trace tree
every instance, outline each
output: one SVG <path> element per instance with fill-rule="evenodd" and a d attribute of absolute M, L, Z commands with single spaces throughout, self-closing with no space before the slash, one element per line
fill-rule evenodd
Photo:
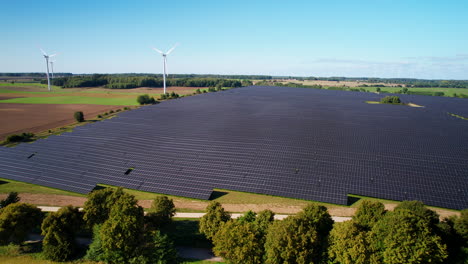
<path fill-rule="evenodd" d="M 362 227 L 367 231 L 369 230 L 385 215 L 386 211 L 384 205 L 381 203 L 368 200 L 363 200 L 357 209 L 356 214 L 352 217 L 354 222 Z"/>
<path fill-rule="evenodd" d="M 83 210 L 84 214 L 83 220 L 84 219 L 88 227 L 92 228 L 96 224 L 102 224 L 108 219 L 112 205 L 116 203 L 116 202 L 124 193 L 122 188 L 105 188 L 100 190 L 96 190 L 88 194 L 88 200 L 85 202 Z"/>
<path fill-rule="evenodd" d="M 144 241 L 144 219 L 143 208 L 137 204 L 137 201 L 134 196 L 125 193 L 112 205 L 109 217 L 103 224 L 99 233 L 102 247 L 103 254 L 102 258 L 107 262 L 114 263 L 126 263 L 140 254 L 141 249 L 141 245 Z"/>
<path fill-rule="evenodd" d="M 145 246 L 144 246 L 140 255 L 131 260 L 131 263 L 140 264 L 151 263 L 164 264 L 168 264 L 177 263 L 177 259 L 178 257 L 176 249 L 174 247 L 172 242 L 167 235 L 163 234 L 159 231 L 152 231 L 146 238 L 147 242 Z"/>
<path fill-rule="evenodd" d="M 84 122 L 85 118 L 84 120 L 84 115 L 82 111 L 78 111 L 74 113 L 74 117 L 77 122 Z"/>
<path fill-rule="evenodd" d="M 157 228 L 169 223 L 172 221 L 172 218 L 175 214 L 176 210 L 172 199 L 170 199 L 166 196 L 159 196 L 153 200 L 151 207 L 148 212 L 146 216 L 148 222 L 153 228 Z"/>
<path fill-rule="evenodd" d="M 462 236 L 466 243 L 467 241 L 468 243 L 468 209 L 465 209 L 461 211 L 461 213 L 460 217 L 455 220 L 454 224 L 454 228 L 459 235 Z"/>
<path fill-rule="evenodd" d="M 39 225 L 42 218 L 42 214 L 40 209 L 33 205 L 28 204 L 24 203 L 13 203 L 5 207 L 0 210 L 0 244 L 5 245 L 9 243 L 14 243 L 18 244 L 24 241 L 31 229 Z"/>
<path fill-rule="evenodd" d="M 387 96 L 383 98 L 380 101 L 380 103 L 393 104 L 400 104 L 401 102 L 400 98 L 397 96 Z"/>
<path fill-rule="evenodd" d="M 431 225 L 427 218 L 422 217 L 407 209 L 400 209 L 386 214 L 374 227 L 370 233 L 370 238 L 372 249 L 376 251 L 375 259 L 370 263 L 386 263 L 390 264 L 403 263 L 413 264 L 426 263 L 442 263 L 447 256 L 446 245 L 443 244 L 440 237 L 432 230 Z"/>
<path fill-rule="evenodd" d="M 328 244 L 328 237 L 329 233 L 332 228 L 333 222 L 325 207 L 313 204 L 308 206 L 301 212 L 295 216 L 291 216 L 282 221 L 274 222 L 267 231 L 265 247 L 266 255 L 266 263 L 272 264 L 281 263 L 319 263 L 326 259 L 326 252 Z"/>
<path fill-rule="evenodd" d="M 213 250 L 215 254 L 222 257 L 230 263 L 237 264 L 246 263 L 257 264 L 263 263 L 263 252 L 264 254 L 263 244 L 258 239 L 258 232 L 252 223 L 247 221 L 230 220 L 222 225 L 218 232 L 213 237 L 213 242 L 214 246 Z"/>
<path fill-rule="evenodd" d="M 0 209 L 5 207 L 9 205 L 9 204 L 16 203 L 20 201 L 20 197 L 19 197 L 17 192 L 10 192 L 6 198 L 2 200 L 0 200 Z"/>
<path fill-rule="evenodd" d="M 93 226 L 93 228 L 92 243 L 90 244 L 85 256 L 84 259 L 94 261 L 103 261 L 103 252 L 101 239 L 100 235 L 101 225 L 97 224 Z"/>
<path fill-rule="evenodd" d="M 380 87 L 376 88 L 376 92 L 380 92 L 382 90 L 379 88 Z"/>
<path fill-rule="evenodd" d="M 250 210 L 248 211 L 243 215 L 237 219 L 238 221 L 242 222 L 246 222 L 251 223 L 255 221 L 256 219 L 256 213 Z"/>
<path fill-rule="evenodd" d="M 43 246 L 43 253 L 46 259 L 54 261 L 65 261 L 70 259 L 76 252 L 77 247 L 76 242 L 76 233 L 81 227 L 83 223 L 82 214 L 78 209 L 78 207 L 68 206 L 60 209 L 59 211 L 49 214 L 44 220 L 41 227 L 42 231 L 42 235 L 44 235 Z"/>
<path fill-rule="evenodd" d="M 213 201 L 208 205 L 206 210 L 207 212 L 200 220 L 200 228 L 199 226 L 200 233 L 204 234 L 208 239 L 212 239 L 221 226 L 221 224 L 226 222 L 230 220 L 230 214 L 226 212 L 220 203 Z"/>
<path fill-rule="evenodd" d="M 330 235 L 330 245 L 328 251 L 330 259 L 332 263 L 349 264 L 366 264 L 371 262 L 372 253 L 367 233 L 361 226 L 352 221 L 347 221 L 340 223 L 335 223 Z"/>
<path fill-rule="evenodd" d="M 430 224 L 431 228 L 434 228 L 439 222 L 439 215 L 434 211 L 429 209 L 420 201 L 404 201 L 399 204 L 399 205 L 395 207 L 394 211 L 407 210 L 411 211 L 412 212 L 416 215 L 425 219 Z"/>

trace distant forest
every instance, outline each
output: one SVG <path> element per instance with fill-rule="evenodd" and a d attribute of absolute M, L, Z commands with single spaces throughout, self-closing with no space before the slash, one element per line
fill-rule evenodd
<path fill-rule="evenodd" d="M 170 86 L 181 86 L 204 87 L 216 86 L 220 84 L 225 87 L 232 87 L 234 81 L 284 79 L 309 80 L 313 80 L 334 81 L 338 82 L 343 81 L 356 81 L 373 83 L 403 84 L 409 87 L 429 87 L 452 88 L 468 88 L 468 80 L 434 80 L 403 78 L 380 78 L 358 77 L 306 77 L 284 76 L 252 75 L 227 75 L 205 74 L 171 74 L 167 84 Z M 155 87 L 162 87 L 162 74 L 156 74 L 134 73 L 112 74 L 83 74 L 61 73 L 54 74 L 61 77 L 54 79 L 54 85 L 66 87 L 86 87 L 105 86 L 109 88 L 128 88 L 141 87 L 139 82 L 143 82 L 144 86 Z M 44 78 L 46 77 L 45 73 L 0 73 L 0 78 L 11 77 L 21 77 Z M 221 80 L 228 80 L 224 85 Z"/>

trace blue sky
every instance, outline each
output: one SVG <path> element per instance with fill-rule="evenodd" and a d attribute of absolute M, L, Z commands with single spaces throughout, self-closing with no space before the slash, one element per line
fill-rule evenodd
<path fill-rule="evenodd" d="M 88 73 L 116 73 L 131 72 L 160 73 L 162 69 L 162 58 L 149 47 L 167 50 L 176 42 L 181 43 L 168 58 L 168 73 L 258 74 L 303 76 L 394 77 L 453 79 L 468 79 L 468 1 L 399 0 L 257 1 L 202 1 L 97 1 L 29 1 L 2 1 L 0 12 L 0 72 L 43 72 L 46 65 L 37 46 L 49 52 L 58 51 L 55 66 L 57 72 Z"/>

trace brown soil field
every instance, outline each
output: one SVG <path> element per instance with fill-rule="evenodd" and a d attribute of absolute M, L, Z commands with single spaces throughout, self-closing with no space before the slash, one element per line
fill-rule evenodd
<path fill-rule="evenodd" d="M 38 194 L 20 193 L 21 202 L 23 202 L 37 205 L 48 206 L 63 206 L 72 205 L 74 206 L 83 207 L 87 198 L 83 197 L 49 194 Z M 278 214 L 295 214 L 302 210 L 303 206 L 289 206 L 282 204 L 236 204 L 222 203 L 223 207 L 230 212 L 246 212 L 250 210 L 257 212 L 262 210 L 269 209 Z M 175 198 L 173 199 L 175 207 L 178 209 L 202 211 L 205 209 L 209 202 L 210 201 L 199 201 Z M 330 215 L 335 216 L 353 216 L 357 208 L 351 207 L 332 206 L 328 208 Z M 454 215 L 460 215 L 460 213 L 455 211 L 438 208 L 430 208 L 438 213 L 441 219 Z M 152 200 L 140 200 L 139 205 L 145 208 L 150 208 Z M 385 203 L 385 209 L 392 211 L 397 205 L 397 203 Z M 8 194 L 0 194 L 0 199 L 6 198 Z"/>
<path fill-rule="evenodd" d="M 0 106 L 0 140 L 2 140 L 9 135 L 25 132 L 31 132 L 36 133 L 70 124 L 75 122 L 73 115 L 75 111 L 83 111 L 85 118 L 92 118 L 101 113 L 121 108 L 124 106 L 82 105 L 65 104 L 61 105 L 45 104 L 18 104 L 2 103 Z"/>

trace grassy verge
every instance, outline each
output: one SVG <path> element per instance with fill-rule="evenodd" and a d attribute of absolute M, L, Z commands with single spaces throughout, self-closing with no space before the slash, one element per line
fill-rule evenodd
<path fill-rule="evenodd" d="M 6 179 L 0 178 L 0 193 L 5 194 L 11 192 L 18 192 L 21 197 L 21 193 L 42 194 L 50 194 L 63 195 L 72 196 L 85 197 L 86 195 L 81 194 L 62 190 L 33 184 L 27 183 Z"/>
<path fill-rule="evenodd" d="M 448 113 L 449 115 L 459 118 L 459 119 L 468 120 L 468 117 L 461 116 L 456 114 L 450 113 Z"/>

